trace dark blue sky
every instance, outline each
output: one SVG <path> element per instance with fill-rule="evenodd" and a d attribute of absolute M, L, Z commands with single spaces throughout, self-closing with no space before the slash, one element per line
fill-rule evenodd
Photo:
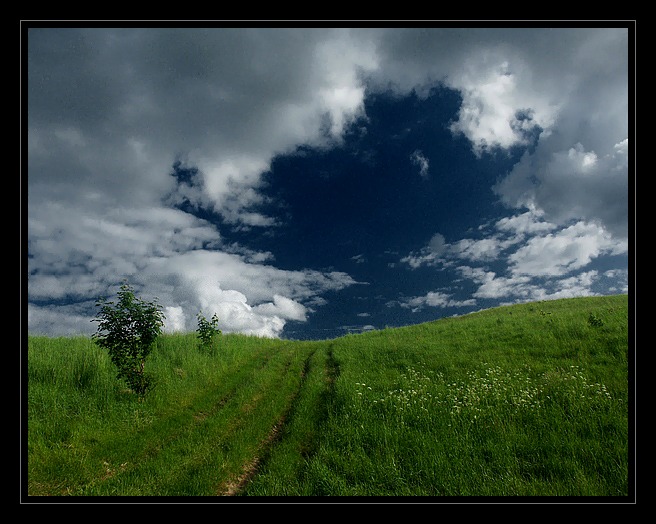
<path fill-rule="evenodd" d="M 96 297 L 113 295 L 125 278 L 145 297 L 158 297 L 166 312 L 168 331 L 195 330 L 196 312 L 217 313 L 224 331 L 294 338 L 329 338 L 351 332 L 417 323 L 506 303 L 628 291 L 629 182 L 633 175 L 628 110 L 628 28 L 414 29 L 79 29 L 31 29 L 28 37 L 26 98 L 28 221 L 28 324 L 30 332 L 53 334 L 89 333 Z"/>
<path fill-rule="evenodd" d="M 444 276 L 433 270 L 409 271 L 389 266 L 398 264 L 399 256 L 427 243 L 436 231 L 442 231 L 447 237 L 461 238 L 468 228 L 499 212 L 489 192 L 498 173 L 507 171 L 512 165 L 504 153 L 499 161 L 477 161 L 465 139 L 453 140 L 447 125 L 456 117 L 460 102 L 458 94 L 447 89 L 435 89 L 429 98 L 420 101 L 415 95 L 402 98 L 381 94 L 365 100 L 367 122 L 354 122 L 342 145 L 326 152 L 305 148 L 297 154 L 277 157 L 264 179 L 266 186 L 263 192 L 280 211 L 272 213 L 281 217 L 281 226 L 263 235 L 235 234 L 235 241 L 274 253 L 276 266 L 287 269 L 313 268 L 345 271 L 361 284 L 326 297 L 329 302 L 317 310 L 308 323 L 290 323 L 283 334 L 296 338 L 333 336 L 372 325 L 377 328 L 419 322 L 435 316 L 435 311 L 420 315 L 385 305 L 404 296 L 413 296 L 444 285 Z M 421 151 L 430 164 L 429 174 L 422 176 L 411 160 L 414 151 Z"/>
<path fill-rule="evenodd" d="M 186 205 L 179 207 L 217 225 L 227 242 L 270 253 L 277 268 L 288 270 L 317 269 L 323 271 L 343 271 L 357 280 L 357 285 L 323 296 L 328 301 L 316 309 L 306 322 L 288 322 L 282 335 L 289 338 L 323 338 L 370 329 L 419 323 L 448 315 L 461 314 L 497 304 L 493 301 L 480 301 L 468 306 L 429 308 L 417 311 L 401 307 L 399 302 L 436 290 L 447 290 L 463 302 L 477 289 L 443 268 L 425 267 L 411 269 L 398 261 L 406 254 L 428 243 L 438 230 L 448 242 L 469 237 L 481 240 L 486 235 L 476 231 L 479 226 L 508 216 L 509 211 L 493 193 L 492 187 L 497 180 L 507 175 L 525 152 L 530 152 L 539 138 L 539 129 L 527 144 L 476 157 L 467 139 L 453 136 L 448 127 L 457 119 L 462 100 L 457 91 L 443 87 L 432 89 L 429 96 L 420 98 L 414 92 L 404 98 L 385 93 L 364 98 L 366 119 L 357 120 L 345 131 L 343 143 L 331 149 L 300 147 L 295 153 L 274 157 L 270 170 L 263 174 L 260 192 L 266 200 L 255 209 L 264 215 L 277 217 L 277 226 L 267 229 L 232 226 L 217 215 Z M 191 183 L 198 169 L 177 165 L 172 174 L 183 183 Z M 412 157 L 418 151 L 430 166 L 424 174 Z M 486 267 L 502 270 L 504 265 L 490 261 Z"/>

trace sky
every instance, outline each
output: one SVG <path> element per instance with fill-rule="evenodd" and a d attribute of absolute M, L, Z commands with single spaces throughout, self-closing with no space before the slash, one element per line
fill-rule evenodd
<path fill-rule="evenodd" d="M 198 312 L 209 318 L 216 312 L 222 332 L 294 339 L 324 339 L 376 329 L 409 325 L 512 303 L 629 292 L 630 237 L 633 233 L 634 145 L 630 141 L 633 32 L 631 24 L 502 26 L 360 27 L 249 27 L 245 24 L 210 27 L 77 27 L 25 25 L 22 51 L 22 190 L 27 208 L 23 222 L 27 326 L 30 334 L 69 335 L 94 333 L 98 297 L 115 298 L 121 284 L 127 281 L 142 299 L 158 301 L 165 315 L 165 332 L 196 331 Z"/>

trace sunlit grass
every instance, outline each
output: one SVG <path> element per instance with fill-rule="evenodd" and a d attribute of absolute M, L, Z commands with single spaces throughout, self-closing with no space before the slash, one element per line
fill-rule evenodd
<path fill-rule="evenodd" d="M 327 414 L 312 454 L 305 458 L 305 464 L 286 485 L 285 494 L 347 496 L 394 496 L 415 495 L 438 496 L 619 496 L 628 494 L 628 347 L 626 297 L 555 302 L 500 308 L 472 315 L 411 327 L 346 337 L 331 342 L 331 353 L 339 370 Z M 277 494 L 267 483 L 268 477 L 255 478 L 246 494 Z M 603 326 L 588 324 L 588 307 L 593 307 L 596 315 L 605 319 Z"/>
<path fill-rule="evenodd" d="M 108 356 L 87 338 L 29 337 L 27 374 L 27 483 L 29 495 L 288 496 L 628 496 L 629 486 L 629 432 L 628 303 L 626 295 L 517 305 L 405 328 L 384 330 L 319 342 L 297 342 L 232 335 L 221 336 L 215 352 L 200 351 L 195 334 L 161 336 L 146 365 L 156 385 L 141 401 L 117 379 Z"/>

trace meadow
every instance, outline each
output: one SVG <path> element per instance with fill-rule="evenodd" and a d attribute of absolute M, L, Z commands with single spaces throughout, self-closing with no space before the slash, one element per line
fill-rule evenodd
<path fill-rule="evenodd" d="M 52 496 L 295 497 L 608 497 L 622 501 L 631 496 L 630 414 L 633 410 L 627 295 L 554 300 L 506 306 L 403 328 L 386 329 L 324 341 L 275 340 L 223 334 L 212 351 L 200 351 L 195 333 L 162 335 L 145 365 L 155 380 L 155 387 L 141 400 L 118 380 L 108 356 L 87 337 L 57 338 L 28 336 L 23 445 L 26 457 L 23 481 L 28 497 Z"/>

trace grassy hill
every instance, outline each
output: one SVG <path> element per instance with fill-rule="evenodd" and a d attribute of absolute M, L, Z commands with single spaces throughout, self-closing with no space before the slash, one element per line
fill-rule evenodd
<path fill-rule="evenodd" d="M 117 380 L 109 358 L 86 337 L 68 338 L 29 337 L 27 360 L 27 454 L 26 489 L 28 495 L 139 496 L 550 496 L 628 497 L 629 493 L 629 344 L 627 295 L 556 300 L 501 307 L 410 327 L 382 330 L 325 341 L 284 341 L 234 335 L 222 336 L 214 353 L 200 352 L 195 334 L 163 335 L 146 364 L 157 386 L 141 401 Z"/>

